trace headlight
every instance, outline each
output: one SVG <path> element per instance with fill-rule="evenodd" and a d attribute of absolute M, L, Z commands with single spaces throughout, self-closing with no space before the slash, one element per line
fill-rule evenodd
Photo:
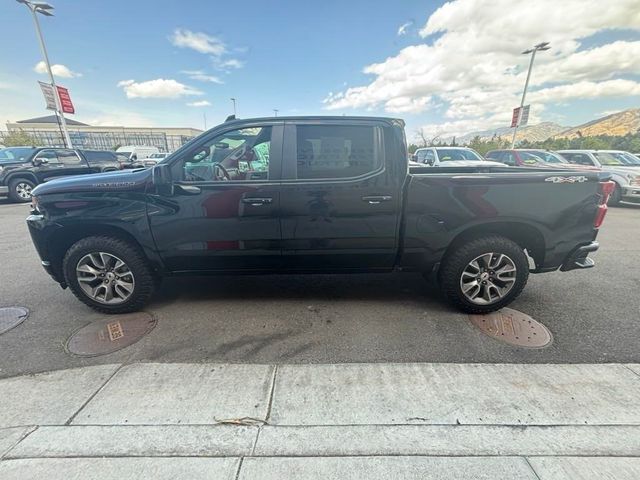
<path fill-rule="evenodd" d="M 0 166 L 0 176 L 4 170 L 4 167 Z"/>
<path fill-rule="evenodd" d="M 640 186 L 640 175 L 636 176 L 634 176 L 630 175 L 629 177 L 630 185 L 635 186 Z"/>

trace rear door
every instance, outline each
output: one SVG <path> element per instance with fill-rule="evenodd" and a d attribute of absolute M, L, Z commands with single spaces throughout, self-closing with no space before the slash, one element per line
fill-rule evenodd
<path fill-rule="evenodd" d="M 283 178 L 280 190 L 280 215 L 282 231 L 283 267 L 292 271 L 381 270 L 392 268 L 397 250 L 402 181 L 406 178 L 407 164 L 405 158 L 389 158 L 400 149 L 393 149 L 391 129 L 382 122 L 370 121 L 311 120 L 286 122 L 283 154 Z M 385 130 L 390 131 L 385 145 Z"/>
<path fill-rule="evenodd" d="M 45 182 L 55 178 L 89 173 L 89 169 L 86 161 L 77 154 L 76 151 L 69 149 L 44 149 L 37 154 L 33 159 L 43 161 L 34 170 L 39 182 Z"/>

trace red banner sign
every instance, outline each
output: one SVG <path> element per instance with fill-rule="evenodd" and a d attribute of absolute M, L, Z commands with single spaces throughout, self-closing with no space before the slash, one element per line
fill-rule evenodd
<path fill-rule="evenodd" d="M 66 88 L 60 86 L 56 86 L 58 92 L 58 96 L 61 104 L 62 111 L 65 113 L 75 114 L 75 111 L 69 92 Z"/>
<path fill-rule="evenodd" d="M 520 114 L 520 107 L 518 107 L 513 109 L 513 113 L 512 118 L 511 125 L 510 125 L 512 128 L 517 126 Z"/>

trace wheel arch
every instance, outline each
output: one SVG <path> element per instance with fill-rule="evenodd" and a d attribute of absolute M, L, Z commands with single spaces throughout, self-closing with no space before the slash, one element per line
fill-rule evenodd
<path fill-rule="evenodd" d="M 126 229 L 108 224 L 82 224 L 71 226 L 65 226 L 52 234 L 48 241 L 49 245 L 49 254 L 51 265 L 55 272 L 60 274 L 60 278 L 65 278 L 62 274 L 62 265 L 65 254 L 73 244 L 84 238 L 95 236 L 104 236 L 116 238 L 123 240 L 137 248 L 141 252 L 144 257 L 148 259 L 145 249 L 136 238 L 136 237 L 126 230 Z"/>
<path fill-rule="evenodd" d="M 511 240 L 527 251 L 527 254 L 532 258 L 537 266 L 543 264 L 544 260 L 546 244 L 544 236 L 540 230 L 530 224 L 519 222 L 506 221 L 504 222 L 497 222 L 485 223 L 469 227 L 456 235 L 448 247 L 443 257 L 444 258 L 462 244 L 479 237 L 489 235 L 499 235 Z"/>
<path fill-rule="evenodd" d="M 19 172 L 11 173 L 10 171 L 5 179 L 5 183 L 9 186 L 9 183 L 17 179 L 23 179 L 31 181 L 38 186 L 39 182 L 35 174 L 31 172 L 27 172 L 23 171 L 24 172 Z"/>

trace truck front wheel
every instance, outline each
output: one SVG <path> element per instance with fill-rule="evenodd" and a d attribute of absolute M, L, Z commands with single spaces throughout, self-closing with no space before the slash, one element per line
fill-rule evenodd
<path fill-rule="evenodd" d="M 447 255 L 442 263 L 438 276 L 442 291 L 449 301 L 464 312 L 475 314 L 488 313 L 508 305 L 520 294 L 527 282 L 529 273 L 528 259 L 522 248 L 513 241 L 499 235 L 491 235 L 468 241 L 460 245 Z"/>
<path fill-rule="evenodd" d="M 95 310 L 110 314 L 133 312 L 142 308 L 152 296 L 156 283 L 153 273 L 139 248 L 122 239 L 105 236 L 92 236 L 80 240 L 70 247 L 63 260 L 63 269 L 66 281 L 75 296 L 81 301 Z"/>

